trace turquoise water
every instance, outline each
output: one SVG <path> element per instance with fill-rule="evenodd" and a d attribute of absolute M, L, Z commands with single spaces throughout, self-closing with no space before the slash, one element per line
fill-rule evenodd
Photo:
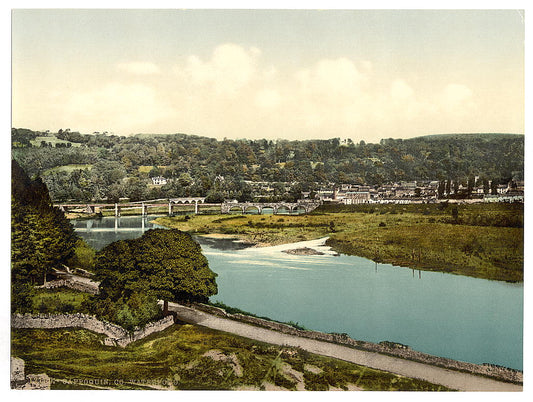
<path fill-rule="evenodd" d="M 217 281 L 220 293 L 210 299 L 277 320 L 297 322 L 309 329 L 330 332 L 346 333 L 356 339 L 377 342 L 386 340 L 405 344 L 416 350 L 439 356 L 475 363 L 491 363 L 522 370 L 523 284 L 512 284 L 434 272 L 420 271 L 373 262 L 359 257 L 329 254 L 308 256 L 290 255 L 277 248 L 246 248 L 241 244 L 230 241 L 198 238 L 212 270 L 218 274 Z M 79 231 L 80 235 L 88 239 L 92 245 L 113 241 L 119 236 L 140 236 L 142 230 L 139 217 L 120 217 L 124 231 Z M 114 228 L 114 218 L 106 218 L 96 225 L 98 229 Z M 132 229 L 137 223 L 136 235 Z"/>

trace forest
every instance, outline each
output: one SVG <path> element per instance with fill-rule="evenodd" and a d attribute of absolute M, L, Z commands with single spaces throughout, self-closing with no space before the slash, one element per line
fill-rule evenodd
<path fill-rule="evenodd" d="M 474 176 L 497 183 L 507 183 L 510 179 L 523 180 L 524 158 L 524 136 L 511 134 L 458 134 L 434 135 L 405 139 L 383 139 L 378 143 L 355 142 L 351 139 L 305 140 L 300 141 L 278 140 L 217 139 L 193 135 L 179 134 L 166 135 L 146 134 L 119 136 L 106 133 L 81 134 L 67 129 L 53 133 L 12 128 L 12 156 L 31 177 L 40 176 L 46 184 L 54 201 L 85 201 L 100 200 L 117 201 L 122 198 L 134 200 L 187 196 L 207 196 L 209 202 L 219 202 L 227 198 L 249 201 L 259 195 L 249 182 L 266 182 L 271 188 L 269 197 L 288 200 L 300 197 L 301 191 L 310 191 L 342 184 L 364 184 L 373 186 L 404 181 L 452 180 L 465 183 Z M 168 180 L 165 185 L 153 185 L 151 178 L 161 176 Z"/>

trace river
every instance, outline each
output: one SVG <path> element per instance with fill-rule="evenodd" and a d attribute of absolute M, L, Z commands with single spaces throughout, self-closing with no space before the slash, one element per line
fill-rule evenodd
<path fill-rule="evenodd" d="M 286 254 L 282 251 L 285 247 L 250 248 L 241 243 L 229 240 L 198 237 L 212 270 L 218 274 L 217 281 L 219 292 L 210 299 L 277 320 L 297 322 L 307 328 L 327 332 L 347 333 L 353 338 L 372 342 L 391 341 L 408 345 L 415 350 L 439 356 L 475 363 L 491 363 L 523 370 L 523 285 L 492 281 L 442 273 L 416 270 L 384 264 L 377 264 L 364 258 L 343 255 L 337 256 L 322 244 L 325 239 L 289 246 L 293 248 L 309 246 L 325 253 L 308 256 Z M 117 219 L 111 217 L 98 220 L 84 220 L 72 221 L 78 233 L 92 246 L 98 249 L 115 240 L 138 237 L 146 230 L 157 226 L 148 222 L 154 218 L 124 217 Z"/>

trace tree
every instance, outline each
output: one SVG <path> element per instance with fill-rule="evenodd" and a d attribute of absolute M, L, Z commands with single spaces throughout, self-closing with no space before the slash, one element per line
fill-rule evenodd
<path fill-rule="evenodd" d="M 139 201 L 145 199 L 148 191 L 147 184 L 142 180 L 137 177 L 130 177 L 124 186 L 124 192 L 127 197 L 132 201 Z"/>
<path fill-rule="evenodd" d="M 150 178 L 161 176 L 163 174 L 161 169 L 157 166 L 153 166 L 151 170 L 150 170 L 148 174 Z"/>
<path fill-rule="evenodd" d="M 467 196 L 471 196 L 473 189 L 475 185 L 475 178 L 470 176 L 467 181 Z"/>
<path fill-rule="evenodd" d="M 486 194 L 484 195 L 489 194 L 490 190 L 489 181 L 485 178 L 484 177 L 482 184 L 483 182 L 483 193 Z"/>
<path fill-rule="evenodd" d="M 12 280 L 19 283 L 29 282 L 34 283 L 46 280 L 46 275 L 51 272 L 53 268 L 65 263 L 72 255 L 77 237 L 72 226 L 61 211 L 52 205 L 47 188 L 40 178 L 33 180 L 29 178 L 16 161 L 12 161 L 12 189 L 11 246 Z"/>
<path fill-rule="evenodd" d="M 498 193 L 498 183 L 497 181 L 493 179 L 490 184 L 490 191 L 491 195 L 497 195 Z"/>
<path fill-rule="evenodd" d="M 217 286 L 215 280 L 216 274 L 209 269 L 207 258 L 201 253 L 200 245 L 194 241 L 189 234 L 176 230 L 155 229 L 148 231 L 139 239 L 117 241 L 107 246 L 97 254 L 96 273 L 97 280 L 100 280 L 100 293 L 102 298 L 109 298 L 115 301 L 122 299 L 127 300 L 135 293 L 152 295 L 165 301 L 164 311 L 168 310 L 168 301 L 207 301 L 208 297 L 217 293 Z"/>
<path fill-rule="evenodd" d="M 189 173 L 185 172 L 179 175 L 178 181 L 180 185 L 180 186 L 185 187 L 189 186 L 193 183 L 193 179 Z"/>
<path fill-rule="evenodd" d="M 442 181 L 439 181 L 437 192 L 437 196 L 439 199 L 443 198 L 443 196 L 445 192 L 446 184 L 444 180 L 440 180 Z"/>

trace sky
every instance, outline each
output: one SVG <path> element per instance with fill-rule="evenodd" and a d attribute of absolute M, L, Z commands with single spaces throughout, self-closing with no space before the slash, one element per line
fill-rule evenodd
<path fill-rule="evenodd" d="M 138 133 L 185 133 L 218 138 L 323 139 L 337 137 L 376 143 L 383 138 L 407 138 L 426 134 L 487 132 L 524 133 L 524 12 L 517 10 L 306 10 L 155 9 L 14 9 L 12 15 L 12 126 L 55 131 L 61 128 L 84 133 L 107 132 L 123 135 Z"/>

